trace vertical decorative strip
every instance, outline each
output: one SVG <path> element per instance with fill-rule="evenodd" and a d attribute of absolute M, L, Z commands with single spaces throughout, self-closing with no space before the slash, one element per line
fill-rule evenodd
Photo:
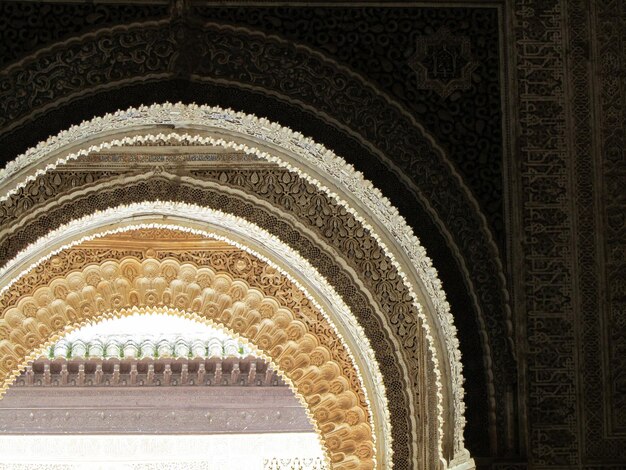
<path fill-rule="evenodd" d="M 515 13 L 518 92 L 519 98 L 519 133 L 518 150 L 521 161 L 521 189 L 520 200 L 524 230 L 523 249 L 528 348 L 527 369 L 529 384 L 529 461 L 534 466 L 571 466 L 577 464 L 576 450 L 579 445 L 577 431 L 574 312 L 572 300 L 573 261 L 573 229 L 569 202 L 571 194 L 568 160 L 565 82 L 565 42 L 563 34 L 563 4 L 558 0 L 518 0 Z"/>

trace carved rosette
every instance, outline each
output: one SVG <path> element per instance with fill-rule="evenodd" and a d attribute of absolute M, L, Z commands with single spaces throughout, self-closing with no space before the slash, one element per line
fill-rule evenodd
<path fill-rule="evenodd" d="M 409 59 L 409 64 L 416 74 L 418 88 L 433 90 L 446 99 L 453 91 L 470 89 L 472 79 L 471 74 L 480 65 L 472 58 L 470 41 L 469 37 L 453 35 L 448 28 L 442 27 L 435 34 L 419 38 L 416 43 L 414 55 Z"/>

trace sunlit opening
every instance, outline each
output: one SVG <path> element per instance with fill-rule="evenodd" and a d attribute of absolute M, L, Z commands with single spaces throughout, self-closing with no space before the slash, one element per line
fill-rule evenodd
<path fill-rule="evenodd" d="M 253 348 L 222 330 L 179 316 L 155 313 L 111 319 L 76 330 L 49 347 L 21 374 L 0 403 L 0 452 L 3 464 L 35 469 L 44 464 L 54 464 L 62 468 L 151 469 L 155 468 L 182 469 L 325 469 L 322 447 L 301 403 L 269 363 L 253 352 Z"/>

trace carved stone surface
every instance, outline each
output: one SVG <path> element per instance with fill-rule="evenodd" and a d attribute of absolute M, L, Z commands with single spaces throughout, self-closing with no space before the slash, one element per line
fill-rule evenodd
<path fill-rule="evenodd" d="M 308 299 L 300 295 L 294 295 L 298 288 L 264 262 L 242 251 L 229 247 L 225 250 L 204 250 L 200 249 L 179 251 L 170 246 L 148 253 L 146 249 L 112 248 L 91 248 L 88 241 L 86 246 L 76 247 L 62 251 L 33 271 L 25 275 L 23 279 L 0 297 L 0 311 L 5 311 L 11 305 L 16 304 L 26 295 L 34 289 L 46 286 L 72 269 L 81 269 L 92 264 L 99 264 L 112 260 L 128 258 L 142 260 L 155 258 L 163 261 L 175 259 L 180 263 L 191 263 L 195 266 L 210 266 L 235 278 L 243 279 L 247 284 L 260 290 L 278 300 L 288 309 L 299 312 L 299 319 L 304 320 L 309 330 L 329 341 L 331 356 L 340 363 L 340 368 L 349 379 L 352 387 L 356 390 L 360 388 L 359 379 L 350 366 L 350 360 L 342 343 L 332 339 L 333 334 L 325 320 Z M 366 408 L 365 397 L 359 391 L 359 399 L 362 406 Z M 98 244 L 107 246 L 106 237 Z M 175 237 L 169 229 L 166 235 Z M 27 303 L 24 308 L 34 307 Z"/>
<path fill-rule="evenodd" d="M 25 55 L 34 50 L 76 34 L 92 29 L 110 25 L 144 20 L 163 16 L 167 14 L 167 7 L 163 5 L 140 5 L 66 4 L 10 2 L 0 3 L 0 66 L 5 66 L 12 62 L 18 61 Z"/>
<path fill-rule="evenodd" d="M 572 303 L 573 265 L 572 240 L 572 221 L 568 206 L 572 196 L 569 187 L 570 163 L 567 156 L 565 73 L 563 66 L 565 48 L 562 31 L 562 2 L 555 0 L 519 5 L 515 12 L 520 25 L 517 31 L 518 74 L 520 101 L 520 122 L 524 123 L 519 140 L 522 165 L 520 201 L 523 221 L 525 273 L 524 278 L 526 322 L 529 352 L 527 359 L 529 390 L 530 459 L 536 465 L 573 465 L 577 463 L 576 449 L 580 447 L 576 407 L 577 396 L 576 383 L 574 309 Z"/>
<path fill-rule="evenodd" d="M 605 267 L 605 273 L 598 273 L 607 283 L 606 297 L 599 302 L 607 302 L 602 310 L 605 327 L 603 331 L 594 330 L 596 348 L 608 343 L 610 357 L 609 404 L 604 406 L 604 414 L 609 420 L 609 431 L 611 435 L 626 435 L 626 332 L 626 216 L 626 200 L 624 196 L 624 184 L 626 180 L 626 127 L 624 123 L 626 106 L 626 89 L 623 79 L 623 72 L 626 65 L 626 51 L 621 47 L 626 41 L 624 26 L 626 21 L 626 7 L 623 3 L 605 0 L 597 2 L 596 30 L 599 36 L 596 53 L 599 60 L 597 65 L 602 77 L 602 87 L 599 96 L 602 111 L 600 129 L 602 140 L 601 152 L 604 157 L 600 179 L 603 198 L 599 207 L 604 229 L 602 237 Z M 595 381 L 598 368 L 594 362 L 589 367 L 589 383 Z M 616 446 L 625 456 L 623 446 Z M 589 403 L 597 409 L 598 403 Z"/>
<path fill-rule="evenodd" d="M 528 343 L 529 427 L 528 445 L 533 468 L 618 468 L 626 457 L 626 441 L 619 431 L 622 409 L 614 400 L 623 400 L 623 280 L 624 201 L 623 114 L 625 94 L 623 79 L 623 29 L 626 13 L 621 2 L 522 1 L 515 12 L 519 26 L 517 30 L 518 72 L 520 104 L 522 176 L 521 180 L 522 226 L 524 232 L 525 304 Z"/>
<path fill-rule="evenodd" d="M 295 230 L 287 225 L 278 224 L 279 232 L 288 238 L 298 241 L 298 246 L 303 247 L 305 254 L 315 253 L 315 262 L 320 264 L 324 270 L 324 274 L 329 275 L 331 280 L 336 283 L 341 293 L 344 289 L 348 294 L 348 299 L 359 314 L 365 314 L 366 323 L 376 321 L 367 300 L 359 291 L 360 287 L 354 286 L 346 275 L 342 272 L 342 268 L 335 266 L 331 258 L 305 238 L 299 230 Z M 166 259 L 171 256 L 180 257 L 184 260 L 203 264 L 209 261 L 212 265 L 221 267 L 221 269 L 233 269 L 233 275 L 239 277 L 247 272 L 251 277 L 251 282 L 263 282 L 263 289 L 272 292 L 277 288 L 275 274 L 249 269 L 250 263 L 244 263 L 243 268 L 239 266 L 239 260 L 228 257 L 224 258 L 224 254 L 219 252 L 200 253 L 196 254 L 188 249 L 172 253 L 171 247 L 162 254 Z M 46 278 L 53 277 L 63 271 L 67 265 L 72 264 L 93 261 L 92 257 L 79 252 L 70 263 L 66 260 L 52 258 L 45 269 L 37 269 L 33 276 Z M 387 384 L 387 393 L 394 398 L 393 404 L 397 413 L 405 413 L 405 409 L 398 406 L 398 398 L 402 399 L 405 390 L 398 385 L 397 379 L 392 376 L 392 380 Z M 103 255 L 115 258 L 125 255 L 141 253 L 145 250 L 145 246 L 141 249 L 135 248 L 129 252 L 117 253 L 109 248 L 103 250 Z M 33 279 L 26 279 L 22 287 L 18 284 L 8 291 L 9 296 L 14 291 L 18 293 L 28 291 L 33 283 Z M 386 351 L 388 347 L 381 336 L 377 336 L 375 341 L 380 341 L 376 348 L 377 354 Z M 433 427 L 437 425 L 434 420 L 424 420 L 423 426 Z M 271 227 L 276 228 L 276 219 L 270 215 L 268 221 Z M 319 321 L 313 321 L 311 327 L 317 329 L 324 323 Z M 397 419 L 395 420 L 394 431 L 400 427 L 401 422 Z M 419 337 L 415 346 L 424 345 L 423 339 Z M 430 396 L 431 403 L 436 403 L 436 397 Z M 150 256 L 159 256 L 159 249 Z M 423 351 L 421 359 L 421 364 L 425 359 Z M 425 369 L 423 365 L 415 373 Z M 390 365 L 389 361 L 385 358 L 385 364 Z M 382 332 L 382 328 L 378 326 L 377 331 Z M 142 197 L 149 196 L 144 191 Z M 244 209 L 243 213 L 250 213 Z M 275 291 L 274 296 L 279 294 Z M 222 195 L 219 199 L 223 201 Z M 156 190 L 156 186 L 151 186 Z M 416 351 L 416 356 L 420 356 Z M 432 450 L 436 452 L 436 448 Z"/>
<path fill-rule="evenodd" d="M 290 39 L 318 50 L 362 74 L 411 111 L 418 121 L 437 136 L 438 141 L 450 150 L 449 154 L 478 199 L 502 247 L 504 243 L 502 203 L 502 147 L 500 109 L 498 13 L 496 8 L 475 8 L 467 7 L 445 8 L 412 7 L 406 8 L 303 8 L 275 7 L 217 8 L 197 6 L 193 13 L 208 20 L 256 29 Z M 0 65 L 5 65 L 40 47 L 47 46 L 71 34 L 78 35 L 99 27 L 167 16 L 167 7 L 161 5 L 135 6 L 67 4 L 61 5 L 37 5 L 4 1 L 0 6 L 0 30 L 3 35 L 0 44 L 7 45 L 0 52 Z M 407 66 L 406 59 L 421 38 L 430 36 L 443 27 L 452 28 L 452 35 L 469 37 L 478 68 L 472 72 L 480 79 L 471 81 L 471 89 L 457 94 L 452 102 L 442 99 L 436 94 L 416 86 L 414 72 Z"/>
<path fill-rule="evenodd" d="M 281 372 L 289 378 L 315 418 L 319 433 L 336 468 L 374 468 L 374 446 L 368 411 L 359 401 L 360 392 L 352 388 L 350 379 L 345 377 L 346 367 L 334 361 L 340 342 L 336 339 L 327 345 L 324 336 L 310 330 L 299 310 L 292 311 L 272 297 L 240 280 L 211 269 L 169 259 L 162 261 L 147 259 L 142 262 L 131 257 L 120 261 L 112 259 L 73 273 L 71 265 L 65 265 L 67 274 L 42 287 L 32 289 L 15 304 L 6 304 L 0 323 L 0 370 L 5 387 L 17 367 L 23 368 L 31 351 L 39 349 L 68 325 L 81 325 L 97 317 L 118 315 L 130 308 L 156 308 L 162 306 L 178 310 L 182 316 L 194 316 L 186 312 L 196 312 L 198 317 L 214 321 L 247 339 L 276 362 Z M 35 312 L 28 306 L 35 306 Z"/>
<path fill-rule="evenodd" d="M 433 135 L 457 168 L 479 202 L 502 249 L 505 249 L 502 195 L 502 177 L 501 92 L 499 55 L 500 47 L 498 9 L 494 4 L 478 8 L 459 4 L 442 8 L 406 2 L 387 8 L 381 5 L 351 7 L 347 5 L 311 8 L 257 6 L 222 8 L 197 6 L 195 11 L 205 19 L 259 30 L 306 45 L 347 66 L 372 82 L 403 106 Z M 468 78 L 469 89 L 459 90 L 444 99 L 437 92 L 418 86 L 415 70 L 408 64 L 417 52 L 415 48 L 427 38 L 435 36 L 443 28 L 447 28 L 453 38 L 468 38 L 474 65 L 473 74 L 475 79 Z M 396 163 L 418 182 L 420 170 L 408 161 Z"/>
<path fill-rule="evenodd" d="M 623 468 L 625 431 L 624 290 L 624 134 L 624 4 L 613 0 L 518 0 L 481 5 L 503 5 L 489 14 L 501 20 L 514 36 L 502 40 L 502 59 L 511 61 L 512 78 L 505 75 L 498 90 L 511 96 L 517 137 L 509 170 L 510 184 L 505 186 L 515 211 L 506 230 L 513 246 L 512 265 L 508 267 L 515 289 L 515 335 L 492 322 L 506 301 L 494 288 L 498 274 L 487 257 L 489 250 L 479 224 L 471 221 L 469 206 L 458 206 L 459 195 L 448 169 L 424 164 L 433 154 L 406 138 L 412 131 L 390 132 L 392 119 L 364 113 L 363 109 L 383 109 L 379 101 L 366 99 L 350 108 L 338 99 L 330 100 L 335 110 L 309 96 L 311 82 L 294 66 L 285 80 L 258 85 L 269 78 L 266 70 L 250 79 L 243 68 L 237 83 L 259 86 L 331 114 L 355 129 L 393 161 L 393 166 L 411 177 L 448 231 L 453 232 L 471 271 L 467 273 L 484 313 L 493 347 L 495 382 L 510 382 L 509 387 L 496 387 L 498 420 L 502 423 L 503 409 L 510 408 L 514 427 L 519 421 L 520 457 L 494 464 L 493 469 L 525 468 L 523 453 L 527 452 L 531 468 Z M 200 14 L 210 20 L 261 29 L 311 46 L 364 74 L 413 113 L 456 158 L 461 173 L 475 193 L 494 228 L 493 207 L 500 207 L 496 162 L 486 167 L 475 165 L 474 155 L 462 163 L 464 137 L 476 137 L 496 153 L 500 98 L 469 110 L 476 90 L 455 92 L 464 103 L 454 111 L 455 99 L 446 104 L 431 91 L 416 96 L 415 84 L 407 79 L 415 35 L 427 37 L 457 13 L 461 19 L 451 30 L 471 33 L 475 23 L 456 11 L 482 9 L 418 8 L 415 14 L 401 8 L 344 9 L 333 16 L 331 9 L 259 8 L 200 8 Z M 167 62 L 179 73 L 205 73 L 209 69 L 186 58 L 169 61 L 157 54 L 150 56 L 157 70 L 165 70 Z M 27 210 L 47 199 L 48 183 L 40 188 L 32 186 L 30 197 L 13 201 Z M 498 447 L 519 445 L 501 423 L 496 435 Z M 519 376 L 503 343 L 507 337 L 518 345 Z M 485 109 L 491 117 L 483 130 L 470 128 Z M 129 58 L 144 38 L 120 34 L 130 41 Z M 446 119 L 469 116 L 457 133 Z M 425 23 L 403 30 L 402 16 Z M 234 78 L 217 65 L 213 71 L 226 83 Z M 477 77 L 486 83 L 481 55 Z M 480 54 L 489 48 L 472 43 L 472 52 Z M 519 390 L 520 414 L 514 411 L 516 399 L 512 391 Z M 356 25 L 355 32 L 345 32 L 338 23 Z M 98 46 L 87 51 L 85 58 L 97 58 Z M 354 88 L 365 95 L 370 91 L 362 82 Z M 34 100 L 30 108 L 42 111 L 43 101 Z M 272 51 L 277 57 L 285 50 L 275 42 Z M 386 25 L 397 26 L 398 35 L 385 30 Z M 166 43 L 162 48 L 168 54 L 177 47 Z M 256 57 L 242 56 L 242 62 L 256 61 Z M 226 177 L 228 187 L 241 187 Z M 354 158 L 358 169 L 368 166 Z M 46 78 L 43 88 L 53 89 Z M 492 81 L 502 77 L 492 72 Z M 183 39 L 191 43 L 194 34 Z M 367 40 L 373 47 L 362 47 Z M 488 60 L 499 61 L 494 54 Z"/>
<path fill-rule="evenodd" d="M 417 317 L 428 323 L 439 332 L 437 336 L 445 345 L 447 358 L 436 357 L 432 361 L 442 360 L 449 365 L 451 383 L 443 395 L 439 392 L 441 384 L 438 366 L 433 368 L 438 396 L 453 403 L 454 453 L 463 453 L 463 405 L 460 366 L 455 331 L 447 304 L 430 263 L 420 247 L 419 242 L 395 211 L 376 189 L 331 152 L 312 141 L 279 126 L 254 117 L 217 108 L 178 105 L 172 105 L 145 107 L 123 111 L 77 126 L 39 146 L 18 159 L 6 169 L 5 176 L 13 174 L 23 165 L 37 161 L 65 141 L 103 131 L 110 132 L 117 128 L 127 130 L 135 124 L 151 125 L 155 123 L 184 123 L 203 127 L 209 123 L 227 131 L 239 132 L 268 143 L 281 146 L 328 175 L 338 175 L 336 181 L 327 183 L 336 188 L 348 187 L 366 206 L 363 210 L 386 226 L 396 239 L 389 241 L 406 253 L 414 266 L 408 270 L 416 269 L 420 279 L 419 284 L 424 286 L 426 296 L 434 307 L 434 314 L 429 314 L 429 320 L 424 316 L 411 286 L 401 268 L 389 251 L 381 245 L 382 249 L 389 258 L 383 265 L 390 264 L 399 271 L 394 278 L 404 280 L 408 298 L 414 299 L 412 307 Z M 168 134 L 170 139 L 189 139 L 206 144 L 238 148 L 242 146 L 220 140 L 195 136 Z M 374 240 L 378 240 L 377 231 L 343 201 L 337 200 L 344 212 L 352 214 Z M 149 136 L 126 138 L 122 142 L 132 142 L 138 140 L 149 142 L 159 142 L 164 137 Z M 329 191 L 296 166 L 295 171 L 324 192 Z M 249 152 L 284 165 L 279 158 L 251 148 Z M 62 165 L 82 154 L 82 152 L 57 160 L 57 164 Z M 432 340 L 425 325 L 426 336 L 430 349 L 438 342 Z M 90 152 L 107 145 L 121 145 L 117 140 L 110 144 L 104 143 L 99 147 L 90 147 Z M 440 430 L 445 420 L 439 415 L 438 421 Z M 164 175 L 168 179 L 179 179 L 173 175 Z M 34 181 L 32 174 L 24 181 Z M 12 195 L 15 190 L 9 189 L 7 194 Z M 420 359 L 413 357 L 412 362 L 417 363 Z M 48 170 L 54 169 L 54 165 L 47 165 Z M 16 183 L 15 188 L 21 187 L 23 183 Z M 158 167 L 158 174 L 164 171 Z"/>
<path fill-rule="evenodd" d="M 274 204 L 283 201 L 285 208 L 296 211 L 299 217 L 305 217 L 306 225 L 312 225 L 322 238 L 340 247 L 340 252 L 355 256 L 360 263 L 366 263 L 368 258 L 363 258 L 363 249 L 375 250 L 373 242 L 351 242 L 343 239 L 352 233 L 360 239 L 369 237 L 358 229 L 358 223 L 350 216 L 330 202 L 325 196 L 318 195 L 314 197 L 315 189 L 304 183 L 296 176 L 278 169 L 270 171 L 265 178 L 246 177 L 240 170 L 205 171 L 205 178 L 214 177 L 227 184 L 232 176 L 232 185 L 253 185 L 247 190 L 253 194 L 266 198 Z M 352 305 L 353 311 L 363 314 L 368 310 L 367 301 L 362 297 L 356 296 L 352 288 L 348 287 L 349 281 L 334 268 L 329 265 L 333 264 L 315 248 L 308 246 L 303 234 L 281 223 L 278 227 L 274 214 L 260 215 L 259 209 L 247 203 L 238 209 L 239 203 L 226 202 L 233 197 L 210 191 L 200 198 L 207 204 L 214 197 L 208 194 L 213 194 L 222 210 L 228 209 L 243 214 L 272 230 L 278 230 L 282 238 L 295 241 L 302 253 L 315 253 L 315 263 L 319 265 L 341 292 L 346 288 L 347 302 Z M 128 186 L 124 189 L 109 181 L 106 190 L 98 190 L 82 202 L 73 201 L 69 203 L 74 209 L 68 211 L 67 207 L 55 209 L 53 217 L 49 211 L 45 216 L 46 220 L 55 221 L 53 225 L 60 224 L 80 215 L 77 209 L 91 207 L 90 211 L 97 207 L 103 208 L 116 203 L 115 198 L 120 197 L 119 202 L 128 203 L 133 199 L 121 194 L 130 194 L 134 191 Z M 136 196 L 141 200 L 148 198 L 168 198 L 172 196 L 156 196 L 157 193 L 163 195 L 175 193 L 184 198 L 184 185 L 171 192 L 166 181 L 160 182 L 155 180 L 149 184 L 140 183 Z M 388 276 L 392 276 L 387 272 L 392 268 L 388 265 L 381 272 L 373 265 L 369 264 L 364 273 L 372 273 L 368 278 L 374 289 L 386 289 L 387 284 L 380 281 Z M 397 325 L 393 327 L 404 331 L 404 335 L 411 346 L 414 355 L 412 361 L 419 375 L 419 363 L 422 354 L 408 332 L 413 331 L 416 325 L 407 323 L 408 326 Z M 363 326 L 379 332 L 385 329 L 382 325 L 366 326 L 374 322 L 379 323 L 370 315 L 362 316 Z M 382 342 L 375 346 L 376 352 L 384 357 L 390 354 Z M 386 389 L 393 395 L 402 392 L 401 388 L 396 388 L 394 379 Z M 406 323 L 412 321 L 406 315 L 403 308 L 399 308 L 399 319 Z M 392 290 L 396 291 L 403 289 L 395 277 Z M 334 241 L 324 234 L 329 230 L 331 235 L 335 233 L 337 237 Z M 62 177 L 60 181 L 72 182 L 71 171 L 68 177 Z M 39 235 L 30 228 L 28 238 Z M 300 205 L 313 209 L 313 211 L 297 209 Z M 199 193 L 189 187 L 189 191 L 195 191 L 194 201 L 198 199 Z M 389 401 L 394 406 L 399 402 L 394 399 Z M 386 300 L 397 302 L 396 297 Z M 346 242 L 345 248 L 337 244 Z M 118 196 L 106 197 L 105 193 Z M 381 359 L 381 363 L 387 363 L 387 359 Z M 373 281 L 374 274 L 378 282 Z M 34 181 L 35 186 L 41 184 Z M 297 199 L 295 194 L 301 194 Z M 397 307 L 391 307 L 393 312 Z M 51 172 L 50 177 L 55 178 Z M 433 426 L 432 422 L 427 426 Z"/>
<path fill-rule="evenodd" d="M 624 69 L 626 62 L 625 40 L 626 6 L 621 2 L 603 0 L 594 3 L 592 8 L 574 1 L 570 9 L 570 29 L 576 33 L 572 41 L 578 58 L 574 83 L 577 92 L 576 123 L 575 133 L 578 137 L 575 158 L 577 174 L 576 188 L 579 246 L 579 277 L 582 325 L 580 342 L 583 352 L 581 367 L 583 376 L 582 393 L 584 404 L 583 439 L 586 459 L 595 462 L 626 462 L 626 264 L 626 201 L 624 189 L 626 182 L 626 127 L 624 123 L 626 104 L 626 87 L 624 81 Z M 594 47 L 591 51 L 594 67 L 590 70 L 584 66 L 583 58 L 589 54 L 589 40 Z M 595 120 L 584 112 L 595 105 L 600 111 Z M 588 88 L 593 82 L 599 85 L 590 98 Z"/>
<path fill-rule="evenodd" d="M 516 367 L 512 349 L 512 329 L 507 306 L 502 266 L 489 230 L 467 190 L 441 152 L 433 148 L 428 139 L 419 137 L 423 133 L 410 117 L 383 95 L 378 94 L 365 82 L 331 61 L 285 42 L 243 30 L 209 23 L 176 35 L 167 21 L 130 28 L 116 28 L 102 32 L 102 37 L 85 37 L 79 51 L 93 51 L 75 67 L 85 67 L 89 59 L 90 76 L 78 74 L 59 54 L 69 46 L 79 56 L 78 44 L 63 45 L 25 61 L 20 68 L 7 69 L 3 75 L 5 86 L 17 92 L 5 95 L 11 126 L 35 107 L 41 110 L 48 105 L 55 106 L 61 94 L 69 98 L 97 92 L 115 83 L 119 86 L 151 77 L 169 76 L 172 69 L 206 83 L 233 83 L 256 90 L 277 89 L 279 94 L 295 105 L 305 102 L 319 110 L 320 116 L 334 116 L 339 110 L 343 115 L 340 119 L 358 132 L 360 142 L 374 142 L 378 152 L 393 156 L 397 163 L 392 165 L 384 156 L 379 157 L 397 174 L 411 175 L 416 181 L 401 178 L 429 208 L 429 212 L 440 221 L 442 230 L 458 235 L 445 237 L 452 244 L 459 244 L 463 274 L 470 290 L 475 292 L 476 308 L 479 313 L 478 323 L 488 334 L 481 335 L 487 369 L 493 364 L 493 371 L 487 373 L 487 380 L 491 381 L 490 408 L 503 409 L 502 397 L 496 405 L 495 396 L 503 397 L 506 383 Z M 47 60 L 58 62 L 59 88 L 55 99 L 50 99 L 28 85 L 33 82 L 20 79 L 29 69 L 33 73 L 48 76 L 40 62 Z M 100 42 L 120 46 L 119 57 L 135 57 L 124 70 L 115 70 L 115 64 L 91 61 L 99 56 Z M 176 55 L 176 50 L 181 47 L 180 38 L 195 45 L 185 49 L 194 56 Z M 242 50 L 239 62 L 227 60 L 234 48 Z M 339 129 L 348 130 L 334 119 L 324 118 Z M 449 188 L 445 194 L 439 190 L 443 183 Z M 74 83 L 68 78 L 77 76 L 82 83 Z M 268 70 L 278 75 L 267 79 Z M 505 425 L 502 417 L 498 424 L 502 429 Z M 212 57 L 209 62 L 201 57 Z M 468 237 L 469 233 L 482 235 Z"/>
<path fill-rule="evenodd" d="M 263 432 L 315 432 L 304 409 L 288 387 L 210 387 L 168 386 L 166 391 L 159 387 L 100 386 L 78 387 L 57 385 L 53 386 L 12 387 L 0 402 L 0 434 L 196 434 L 252 433 Z"/>

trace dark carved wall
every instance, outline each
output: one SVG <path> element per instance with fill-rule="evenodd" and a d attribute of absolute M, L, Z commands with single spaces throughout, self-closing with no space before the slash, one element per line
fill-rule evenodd
<path fill-rule="evenodd" d="M 378 7 L 356 8 L 222 8 L 198 7 L 201 18 L 244 26 L 279 35 L 321 51 L 375 83 L 389 95 L 403 104 L 424 127 L 437 136 L 437 141 L 455 163 L 480 203 L 502 248 L 503 244 L 502 221 L 502 161 L 498 10 L 494 8 L 382 8 Z M 437 69 L 433 52 L 444 44 L 459 57 L 434 76 L 429 76 Z M 437 87 L 437 82 L 452 82 L 456 79 L 457 83 L 444 90 Z M 462 53 L 459 41 L 467 41 L 467 50 Z"/>
<path fill-rule="evenodd" d="M 414 228 L 439 270 L 458 326 L 467 384 L 467 446 L 481 466 L 497 468 L 626 468 L 626 179 L 625 130 L 626 4 L 620 0 L 489 0 L 456 4 L 355 5 L 274 7 L 261 5 L 216 6 L 206 1 L 193 2 L 187 10 L 172 14 L 167 5 L 0 2 L 0 144 L 5 162 L 44 138 L 85 119 L 130 106 L 168 100 L 214 104 L 264 116 L 315 138 L 356 166 L 388 196 Z"/>
<path fill-rule="evenodd" d="M 517 233 L 521 240 L 518 257 L 523 274 L 514 280 L 520 288 L 516 313 L 527 330 L 521 340 L 526 342 L 528 423 L 527 427 L 528 459 L 535 467 L 568 468 L 623 468 L 626 463 L 626 436 L 616 424 L 623 412 L 616 401 L 624 398 L 622 383 L 623 358 L 614 354 L 624 342 L 624 260 L 623 256 L 625 159 L 623 151 L 624 74 L 624 53 L 623 42 L 626 16 L 623 1 L 521 1 L 515 11 L 519 138 L 517 190 Z"/>

